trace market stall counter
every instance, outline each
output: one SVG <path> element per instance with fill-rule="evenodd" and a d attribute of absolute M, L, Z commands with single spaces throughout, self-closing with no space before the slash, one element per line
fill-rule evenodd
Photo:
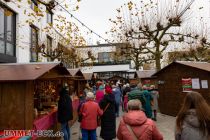
<path fill-rule="evenodd" d="M 21 130 L 26 132 L 30 131 L 35 132 L 35 130 L 42 132 L 41 130 L 48 130 L 52 130 L 56 132 L 59 130 L 57 120 L 57 102 L 59 97 L 57 89 L 58 85 L 62 85 L 65 81 L 65 75 L 69 76 L 70 74 L 66 68 L 60 63 L 35 63 L 19 64 L 16 63 L 12 64 L 0 64 L 0 72 L 1 70 L 0 79 L 0 98 L 1 96 L 0 105 L 0 132 L 4 132 L 4 130 Z M 43 139 L 47 140 L 47 137 L 44 138 L 36 137 L 38 139 Z M 54 139 L 53 137 L 48 139 Z M 50 131 L 43 131 L 48 132 Z"/>

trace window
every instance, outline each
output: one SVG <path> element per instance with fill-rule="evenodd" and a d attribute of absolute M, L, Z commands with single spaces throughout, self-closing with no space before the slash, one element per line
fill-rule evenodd
<path fill-rule="evenodd" d="M 53 24 L 53 13 L 49 10 L 47 10 L 47 23 L 52 24 Z"/>
<path fill-rule="evenodd" d="M 31 0 L 31 9 L 32 9 L 36 12 L 38 12 L 38 4 L 37 0 Z"/>
<path fill-rule="evenodd" d="M 0 6 L 0 53 L 3 54 L 9 55 L 11 56 L 15 56 L 15 46 L 16 38 L 15 40 L 16 32 L 16 24 L 15 13 L 5 7 Z"/>
<path fill-rule="evenodd" d="M 34 62 L 38 61 L 38 53 L 36 49 L 38 45 L 38 28 L 32 25 L 29 27 L 31 27 L 31 31 L 30 35 L 31 39 L 30 54 L 30 61 L 33 62 Z"/>
<path fill-rule="evenodd" d="M 99 63 L 102 62 L 113 62 L 114 61 L 113 58 L 113 54 L 115 53 L 111 52 L 100 52 L 102 53 L 98 53 L 98 59 Z"/>
<path fill-rule="evenodd" d="M 52 55 L 52 38 L 49 36 L 47 36 L 47 54 Z M 47 60 L 48 62 L 52 60 L 48 57 Z"/>

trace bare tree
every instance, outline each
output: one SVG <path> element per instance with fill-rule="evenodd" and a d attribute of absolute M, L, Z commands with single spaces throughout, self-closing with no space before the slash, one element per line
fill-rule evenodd
<path fill-rule="evenodd" d="M 116 40 L 130 42 L 128 43 L 132 44 L 132 49 L 136 51 L 141 50 L 139 55 L 136 59 L 143 55 L 147 54 L 150 56 L 145 57 L 145 61 L 148 57 L 149 61 L 152 57 L 156 65 L 157 70 L 161 69 L 161 59 L 165 50 L 169 47 L 171 43 L 184 43 L 182 42 L 192 43 L 194 40 L 199 39 L 199 35 L 191 33 L 184 28 L 184 24 L 189 18 L 191 14 L 190 7 L 193 4 L 194 0 L 181 1 L 179 0 L 159 0 L 153 1 L 151 0 L 146 3 L 142 0 L 139 5 L 135 4 L 131 1 L 117 9 L 118 15 L 115 20 L 109 19 L 115 26 L 111 29 L 111 33 L 115 36 L 117 36 Z M 130 55 L 135 56 L 134 53 L 130 53 Z M 138 43 L 132 43 L 136 41 Z"/>
<path fill-rule="evenodd" d="M 169 52 L 168 62 L 171 63 L 173 61 L 197 61 L 206 62 L 210 62 L 210 43 L 204 38 L 202 38 L 200 43 L 198 44 L 192 45 L 187 49 L 183 51 L 177 51 Z"/>
<path fill-rule="evenodd" d="M 127 43 L 126 46 L 121 48 L 120 56 L 121 54 L 121 56 L 125 56 L 125 58 L 129 60 L 133 60 L 133 61 L 135 64 L 135 69 L 138 70 L 146 63 L 150 63 L 154 60 L 153 56 L 145 53 L 144 54 L 143 47 L 145 47 L 146 43 L 136 44 L 135 45 L 133 41 L 133 44 L 131 44 Z"/>

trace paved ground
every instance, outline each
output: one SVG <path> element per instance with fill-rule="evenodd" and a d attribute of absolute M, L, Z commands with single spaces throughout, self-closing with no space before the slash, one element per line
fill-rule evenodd
<path fill-rule="evenodd" d="M 163 136 L 164 138 L 164 140 L 174 140 L 174 136 L 175 122 L 175 117 L 167 116 L 169 115 L 164 115 L 159 113 L 158 116 L 156 124 L 159 130 Z M 79 138 L 79 123 L 77 122 L 72 126 L 71 130 L 72 136 L 72 140 L 78 140 Z M 98 140 L 103 140 L 99 137 L 100 133 L 100 127 L 98 128 L 97 129 Z M 117 128 L 118 128 L 120 117 L 118 117 L 117 120 Z M 122 111 L 121 114 L 120 116 L 122 116 Z"/>

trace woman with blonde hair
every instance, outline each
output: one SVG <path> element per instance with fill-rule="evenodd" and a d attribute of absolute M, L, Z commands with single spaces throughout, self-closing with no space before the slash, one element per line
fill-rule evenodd
<path fill-rule="evenodd" d="M 153 120 L 147 118 L 144 112 L 140 110 L 142 105 L 141 106 L 141 102 L 137 99 L 133 99 L 128 102 L 128 113 L 125 114 L 122 118 L 119 125 L 117 133 L 117 138 L 120 140 L 163 140 L 163 137 L 158 130 Z"/>
<path fill-rule="evenodd" d="M 178 140 L 210 140 L 210 107 L 200 93 L 192 91 L 192 92 L 187 93 L 186 97 L 185 97 L 183 105 L 181 109 L 178 114 L 176 121 L 176 126 L 175 139 Z"/>

